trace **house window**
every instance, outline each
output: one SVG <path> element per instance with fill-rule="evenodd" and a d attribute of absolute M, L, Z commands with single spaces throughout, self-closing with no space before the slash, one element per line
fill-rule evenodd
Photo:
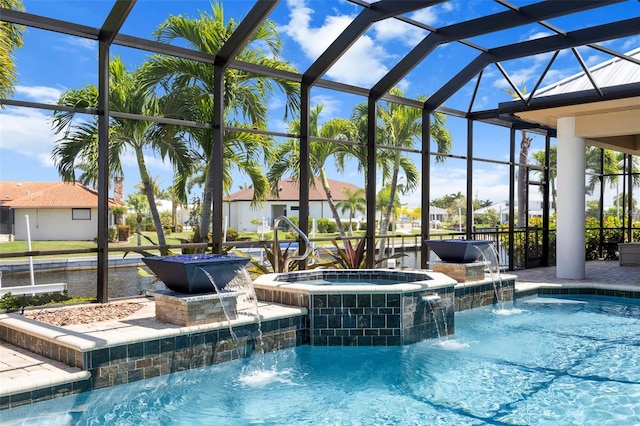
<path fill-rule="evenodd" d="M 87 208 L 73 208 L 72 211 L 72 220 L 91 220 L 91 209 Z"/>
<path fill-rule="evenodd" d="M 289 208 L 293 211 L 299 211 L 299 206 L 292 206 Z"/>

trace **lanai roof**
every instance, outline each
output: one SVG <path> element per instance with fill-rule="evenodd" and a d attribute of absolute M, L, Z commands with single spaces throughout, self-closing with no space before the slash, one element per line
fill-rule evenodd
<path fill-rule="evenodd" d="M 576 136 L 582 137 L 590 145 L 635 155 L 640 155 L 640 47 L 624 55 L 626 59 L 616 58 L 603 62 L 576 74 L 534 92 L 533 97 L 527 100 L 531 105 L 540 104 L 531 110 L 525 109 L 515 114 L 524 120 L 556 128 L 558 119 L 562 117 L 576 117 Z M 573 98 L 575 104 L 553 105 L 560 100 Z M 626 89 L 628 96 L 619 99 L 614 94 Z M 592 101 L 588 102 L 582 101 L 591 97 Z M 546 109 L 544 105 L 548 102 L 550 106 Z M 514 101 L 513 105 L 523 104 Z"/>
<path fill-rule="evenodd" d="M 583 71 L 542 88 L 535 93 L 535 97 L 551 96 L 571 93 L 589 90 L 596 90 L 595 86 L 600 88 L 607 87 L 620 86 L 635 83 L 640 83 L 640 47 L 624 54 L 629 58 L 634 58 L 637 62 L 626 59 L 615 57 L 589 68 L 588 70 L 589 74 Z"/>

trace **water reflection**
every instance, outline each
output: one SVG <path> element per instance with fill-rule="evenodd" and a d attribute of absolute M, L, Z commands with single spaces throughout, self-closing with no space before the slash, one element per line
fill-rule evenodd
<path fill-rule="evenodd" d="M 138 274 L 138 267 L 120 267 L 118 268 L 110 268 L 108 272 L 108 294 L 109 298 L 133 297 L 143 294 L 148 290 L 166 289 L 163 283 L 156 280 L 154 276 L 149 277 Z M 50 272 L 35 272 L 35 284 L 62 283 L 67 283 L 68 295 L 72 297 L 95 297 L 97 292 L 97 270 L 81 270 Z M 2 279 L 2 286 L 7 287 L 27 285 L 31 285 L 29 273 L 21 274 L 4 275 Z M 145 271 L 150 271 L 145 267 Z"/>

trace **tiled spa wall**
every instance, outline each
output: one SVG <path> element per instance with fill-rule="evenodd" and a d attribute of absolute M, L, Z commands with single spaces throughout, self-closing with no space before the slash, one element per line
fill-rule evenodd
<path fill-rule="evenodd" d="M 425 339 L 434 338 L 454 331 L 453 287 L 438 290 L 439 301 L 427 301 L 422 297 L 435 292 L 422 290 L 417 292 L 399 293 L 315 294 L 311 295 L 310 323 L 310 344 L 318 346 L 391 346 L 411 344 Z"/>

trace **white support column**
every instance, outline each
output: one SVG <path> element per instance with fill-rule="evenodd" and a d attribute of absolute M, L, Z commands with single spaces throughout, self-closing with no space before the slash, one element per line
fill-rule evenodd
<path fill-rule="evenodd" d="M 575 117 L 558 118 L 557 125 L 557 205 L 556 258 L 557 262 L 556 273 L 557 278 L 574 279 L 585 279 L 585 144 L 583 139 L 575 136 Z"/>

